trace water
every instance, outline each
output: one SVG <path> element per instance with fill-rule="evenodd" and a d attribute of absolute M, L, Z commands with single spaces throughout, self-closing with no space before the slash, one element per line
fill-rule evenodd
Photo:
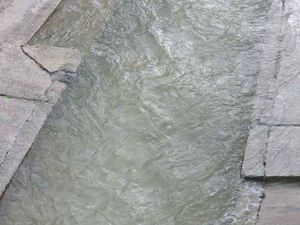
<path fill-rule="evenodd" d="M 78 48 L 84 55 L 84 61 L 79 70 L 78 79 L 73 83 L 61 102 L 57 105 L 26 158 L 15 176 L 1 201 L 0 225 L 197 225 L 220 224 L 244 224 L 248 205 L 236 209 L 240 203 L 240 189 L 256 187 L 239 179 L 239 170 L 249 129 L 252 99 L 261 56 L 261 48 L 268 6 L 266 0 L 150 0 L 125 0 L 121 1 L 99 0 L 66 0 L 47 24 L 31 42 Z"/>

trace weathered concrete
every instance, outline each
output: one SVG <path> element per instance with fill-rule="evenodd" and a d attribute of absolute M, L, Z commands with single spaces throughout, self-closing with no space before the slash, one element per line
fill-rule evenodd
<path fill-rule="evenodd" d="M 55 9 L 58 4 L 61 0 L 6 0 L 0 2 L 0 108 L 0 195 L 1 195 L 33 143 L 35 138 L 46 120 L 48 115 L 51 111 L 53 106 L 58 100 L 66 86 L 66 75 L 73 77 L 81 61 L 81 57 L 79 51 L 74 49 L 61 48 L 50 46 L 29 46 L 26 44 L 31 37 L 41 26 Z"/>
<path fill-rule="evenodd" d="M 269 137 L 266 157 L 265 162 L 266 162 L 265 169 L 265 177 L 296 177 L 300 176 L 300 127 L 272 127 L 270 133 Z"/>
<path fill-rule="evenodd" d="M 1 8 L 0 17 L 0 46 L 9 44 L 19 46 L 28 42 L 33 35 L 34 35 L 55 9 L 62 0 L 6 0 L 0 2 L 0 10 Z"/>
<path fill-rule="evenodd" d="M 258 220 L 258 225 L 300 225 L 300 183 L 294 184 L 282 184 L 278 183 L 276 184 L 267 184 L 265 188 L 265 198 L 261 206 L 260 213 Z"/>
<path fill-rule="evenodd" d="M 19 166 L 32 144 L 39 131 L 46 120 L 48 115 L 52 108 L 53 103 L 39 102 L 35 102 L 12 98 L 0 97 L 1 114 L 0 127 L 0 133 L 1 137 L 0 142 L 0 151 L 1 155 L 0 162 L 0 193 L 2 193 Z"/>
<path fill-rule="evenodd" d="M 289 178 L 300 177 L 300 83 L 300 0 L 273 0 L 269 15 L 268 28 L 264 48 L 264 56 L 261 64 L 260 73 L 258 77 L 256 95 L 254 102 L 254 109 L 252 127 L 250 132 L 244 157 L 241 173 L 242 177 L 251 178 L 262 178 L 268 182 L 265 186 L 265 197 L 258 213 L 258 219 L 255 224 L 262 225 L 296 225 L 300 224 L 300 184 L 295 181 L 295 183 L 278 183 L 274 184 L 270 183 L 270 178 Z"/>
<path fill-rule="evenodd" d="M 269 128 L 268 126 L 254 125 L 253 124 L 253 128 L 250 131 L 246 148 L 246 155 L 245 153 L 244 160 L 242 170 L 242 176 L 251 177 L 263 177 L 265 174 L 265 167 L 264 162 L 265 160 L 264 155 L 266 150 L 268 137 Z"/>
<path fill-rule="evenodd" d="M 76 73 L 78 65 L 80 64 L 81 60 L 81 56 L 80 52 L 76 49 L 68 48 L 63 48 L 51 46 L 38 45 L 32 46 L 30 46 L 26 45 L 22 47 L 24 52 L 28 55 L 33 59 L 38 59 L 38 61 L 42 67 L 50 73 L 53 73 L 62 70 L 71 72 Z"/>
<path fill-rule="evenodd" d="M 37 64 L 23 53 L 20 46 L 6 46 L 1 48 L 0 53 L 0 94 L 2 95 L 13 96 L 21 98 L 41 100 L 41 98 L 45 100 L 46 90 L 50 87 L 52 83 L 49 74 L 45 71 L 41 70 Z"/>
<path fill-rule="evenodd" d="M 261 70 L 257 82 L 257 90 L 254 102 L 253 125 L 249 136 L 241 173 L 243 177 L 293 177 L 300 176 L 299 161 L 300 163 L 300 143 L 299 139 L 300 131 L 300 51 L 300 0 L 288 0 L 284 1 L 274 0 L 271 8 L 270 13 L 267 37 L 264 48 L 264 57 L 261 66 Z"/>

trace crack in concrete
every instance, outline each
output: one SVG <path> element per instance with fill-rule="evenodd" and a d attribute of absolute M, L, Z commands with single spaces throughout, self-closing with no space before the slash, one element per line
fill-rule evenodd
<path fill-rule="evenodd" d="M 280 73 L 282 57 L 282 46 L 284 39 L 284 35 L 282 34 L 283 30 L 283 18 L 285 10 L 285 6 L 286 0 L 281 0 L 281 8 L 282 12 L 281 13 L 280 26 L 280 30 L 279 32 L 277 45 L 278 49 L 274 60 L 275 64 L 273 79 L 273 84 L 275 85 L 278 78 L 278 74 Z M 262 122 L 258 119 L 256 123 L 257 125 L 268 126 L 267 137 L 265 144 L 265 147 L 263 155 L 263 169 L 264 167 L 263 174 L 263 189 L 265 189 L 266 181 L 267 177 L 266 175 L 267 157 L 269 141 L 270 136 L 272 127 L 300 127 L 300 124 L 286 124 L 266 123 Z M 265 197 L 265 193 L 264 192 L 262 197 L 261 195 L 261 200 L 259 204 L 259 207 L 257 211 L 257 216 L 256 220 L 255 225 L 258 225 L 260 221 L 261 208 L 262 208 L 263 201 Z M 274 94 L 273 92 L 271 96 L 272 106 L 272 110 L 271 115 L 273 115 L 273 111 L 275 106 L 275 97 L 277 92 L 278 95 L 278 88 Z"/>
<path fill-rule="evenodd" d="M 27 101 L 36 102 L 46 102 L 46 103 L 50 101 L 42 99 L 36 98 L 31 98 L 21 97 L 10 95 L 4 94 L 0 94 L 1 97 L 4 97 L 18 99 Z"/>
<path fill-rule="evenodd" d="M 18 128 L 18 131 L 14 138 L 14 140 L 11 146 L 12 147 L 8 149 L 5 153 L 5 155 L 2 161 L 1 163 L 0 161 L 0 167 L 2 167 L 2 165 L 6 162 L 8 155 L 13 148 L 16 143 L 18 137 L 20 132 L 24 127 L 26 124 L 30 122 L 30 118 L 31 118 L 35 110 L 36 106 L 32 109 L 32 110 L 30 114 L 20 128 L 19 130 Z"/>
<path fill-rule="evenodd" d="M 269 123 L 259 122 L 256 124 L 260 125 L 272 127 L 300 127 L 300 124 L 283 124 Z"/>
<path fill-rule="evenodd" d="M 49 74 L 50 74 L 52 73 L 40 63 L 33 57 L 29 54 L 22 48 L 25 46 L 20 46 L 22 52 L 33 61 L 38 65 L 41 69 Z"/>
<path fill-rule="evenodd" d="M 21 46 L 21 49 L 24 54 L 36 64 L 44 71 L 49 74 L 50 77 L 53 84 L 53 81 L 59 81 L 63 83 L 67 84 L 71 83 L 71 79 L 75 77 L 77 73 L 66 69 L 61 69 L 53 71 L 49 71 L 46 67 L 32 56 L 29 54 L 24 50 L 24 46 Z M 60 73 L 62 73 L 61 76 L 57 77 L 55 77 L 55 76 Z"/>

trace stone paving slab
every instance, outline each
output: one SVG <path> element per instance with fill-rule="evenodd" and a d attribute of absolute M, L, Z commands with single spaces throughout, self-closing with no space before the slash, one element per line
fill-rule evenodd
<path fill-rule="evenodd" d="M 0 95 L 6 95 L 20 98 L 45 100 L 44 96 L 51 83 L 50 77 L 45 71 L 41 70 L 37 64 L 31 60 L 22 52 L 21 45 L 26 44 L 30 39 L 34 35 L 55 9 L 62 0 L 4 0 L 0 2 L 0 84 Z"/>
<path fill-rule="evenodd" d="M 62 0 L 0 0 L 0 197 L 30 148 L 40 130 L 44 124 L 53 106 L 58 100 L 65 89 L 67 84 L 76 75 L 77 69 L 81 61 L 81 55 L 79 51 L 75 49 L 39 45 L 35 46 L 28 46 L 27 43 L 34 34 L 43 24 Z"/>
<path fill-rule="evenodd" d="M 265 176 L 268 177 L 300 177 L 300 127 L 272 127 L 270 133 L 266 155 Z"/>
<path fill-rule="evenodd" d="M 296 225 L 300 224 L 300 183 L 295 178 L 300 176 L 300 0 L 273 0 L 270 10 L 267 33 L 263 51 L 264 56 L 260 68 L 260 73 L 257 80 L 256 96 L 254 100 L 254 109 L 252 127 L 250 131 L 241 171 L 241 176 L 247 178 L 261 178 L 268 182 L 284 178 L 295 179 L 295 183 L 266 183 L 264 192 L 265 196 L 258 212 L 258 221 L 253 224 L 264 225 Z"/>
<path fill-rule="evenodd" d="M 11 148 L 19 131 L 22 127 L 27 119 L 28 120 L 35 106 L 34 102 L 30 102 L 23 100 L 4 97 L 0 97 L 0 165 L 4 161 L 7 154 Z"/>
<path fill-rule="evenodd" d="M 0 47 L 2 43 L 7 44 L 20 45 L 27 43 L 30 39 L 38 30 L 45 21 L 58 5 L 62 0 L 7 0 L 3 1 L 1 0 L 0 3 Z"/>
<path fill-rule="evenodd" d="M 299 87 L 300 83 L 300 13 L 300 0 L 287 0 L 285 3 L 284 15 L 285 17 L 282 21 L 282 33 L 285 34 L 281 44 L 280 67 L 276 76 L 276 86 L 277 92 L 275 95 L 274 100 L 273 117 L 270 123 L 277 124 L 300 124 L 300 91 Z"/>
<path fill-rule="evenodd" d="M 265 187 L 265 198 L 261 206 L 260 212 L 257 225 L 300 225 L 300 183 L 292 184 L 276 183 L 278 184 L 267 184 Z"/>
<path fill-rule="evenodd" d="M 39 51 L 33 54 L 30 48 L 37 50 L 37 46 L 26 46 L 28 53 L 25 55 L 22 51 L 18 52 L 19 56 L 22 60 L 18 61 L 23 67 L 19 67 L 15 64 L 14 59 L 8 58 L 8 54 L 3 56 L 3 60 L 11 60 L 11 62 L 4 65 L 0 65 L 0 69 L 3 73 L 0 77 L 0 81 L 4 81 L 0 86 L 0 113 L 0 195 L 2 194 L 20 164 L 27 153 L 51 111 L 52 107 L 57 101 L 66 87 L 66 83 L 56 80 L 58 72 L 62 77 L 70 73 L 74 75 L 81 61 L 81 55 L 77 50 L 47 46 L 38 46 Z M 58 53 L 63 55 L 54 58 L 52 53 L 47 61 L 45 54 L 58 49 Z M 63 70 L 50 73 L 50 68 L 64 69 Z M 40 53 L 43 57 L 44 61 L 39 61 Z M 16 54 L 16 50 L 8 51 L 9 53 Z M 7 89 L 3 88 L 6 83 Z M 29 53 L 34 55 L 27 56 Z"/>
<path fill-rule="evenodd" d="M 53 103 L 37 102 L 0 96 L 0 145 L 0 193 L 2 193 L 25 156 L 29 150 L 35 138 L 39 132 L 52 108 Z"/>
<path fill-rule="evenodd" d="M 78 65 L 80 64 L 81 60 L 81 54 L 77 49 L 69 48 L 64 48 L 52 46 L 38 45 L 31 46 L 27 45 L 26 45 L 22 47 L 23 51 L 30 57 L 33 59 L 37 59 L 38 63 L 46 70 L 50 73 L 54 73 L 61 70 L 66 71 L 73 73 L 76 73 Z"/>
<path fill-rule="evenodd" d="M 6 95 L 21 98 L 40 100 L 45 99 L 45 95 L 47 90 L 52 84 L 49 74 L 41 69 L 37 64 L 23 53 L 20 46 L 5 46 L 0 49 L 0 95 Z"/>
<path fill-rule="evenodd" d="M 260 72 L 257 78 L 256 95 L 253 102 L 253 110 L 252 119 L 254 123 L 258 121 L 260 123 L 268 123 L 273 113 L 273 106 L 274 96 L 276 92 L 275 84 L 276 80 L 275 78 L 277 73 L 278 73 L 279 65 L 278 65 L 280 57 L 281 45 L 280 39 L 282 32 L 282 0 L 273 0 L 268 15 L 268 20 L 266 26 L 266 30 L 265 39 L 263 47 L 263 55 L 262 60 L 260 66 Z"/>
<path fill-rule="evenodd" d="M 246 147 L 246 153 L 244 157 L 241 173 L 242 177 L 263 177 L 265 174 L 264 157 L 266 149 L 268 137 L 269 127 L 267 126 L 257 125 L 250 130 L 250 133 L 248 139 L 248 143 Z"/>
<path fill-rule="evenodd" d="M 245 155 L 241 173 L 242 177 L 254 178 L 259 177 L 300 177 L 300 127 L 296 126 L 269 126 L 259 125 L 252 129 L 251 129 L 246 150 L 247 154 Z"/>
<path fill-rule="evenodd" d="M 274 0 L 270 12 L 267 36 L 265 41 L 264 50 L 264 56 L 261 64 L 261 68 L 257 83 L 257 89 L 254 104 L 253 122 L 247 144 L 241 172 L 242 177 L 296 177 L 300 175 L 300 87 L 300 0 L 292 0 L 280 1 Z"/>

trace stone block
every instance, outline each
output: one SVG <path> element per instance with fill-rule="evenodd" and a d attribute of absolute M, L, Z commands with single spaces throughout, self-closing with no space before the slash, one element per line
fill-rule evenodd
<path fill-rule="evenodd" d="M 41 128 L 45 122 L 52 108 L 53 104 L 42 102 L 36 102 L 12 98 L 0 97 L 1 118 L 0 125 L 1 123 L 0 134 L 1 135 L 0 144 L 0 194 L 2 194 L 12 177 L 30 148 Z"/>
<path fill-rule="evenodd" d="M 299 225 L 300 221 L 300 183 L 290 184 L 278 183 L 276 184 L 267 184 L 265 187 L 265 198 L 262 204 L 260 212 L 259 219 L 257 225 Z"/>
<path fill-rule="evenodd" d="M 24 52 L 30 57 L 33 59 L 45 69 L 49 72 L 52 73 L 62 70 L 67 71 L 72 73 L 76 73 L 77 69 L 79 66 L 81 62 L 81 54 L 78 49 L 68 48 L 64 48 L 51 46 L 39 45 L 34 45 L 32 46 L 26 45 L 22 47 Z"/>
<path fill-rule="evenodd" d="M 273 127 L 271 130 L 266 153 L 266 163 L 265 172 L 267 177 L 295 177 L 300 176 L 300 127 Z"/>
<path fill-rule="evenodd" d="M 241 175 L 243 177 L 264 177 L 264 156 L 267 144 L 268 138 L 268 133 L 269 127 L 267 126 L 257 125 L 251 129 L 250 133 L 248 138 L 247 145 L 242 166 Z"/>
<path fill-rule="evenodd" d="M 0 95 L 6 95 L 21 98 L 40 100 L 45 100 L 45 94 L 47 90 L 50 86 L 52 82 L 48 73 L 40 69 L 39 66 L 22 52 L 21 47 L 15 46 L 10 46 L 8 45 L 0 49 Z"/>

